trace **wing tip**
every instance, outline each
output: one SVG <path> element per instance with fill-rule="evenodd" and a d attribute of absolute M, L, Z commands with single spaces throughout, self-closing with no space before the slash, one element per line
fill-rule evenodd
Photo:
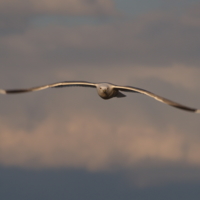
<path fill-rule="evenodd" d="M 0 94 L 6 94 L 6 91 L 1 89 L 0 90 Z"/>
<path fill-rule="evenodd" d="M 200 114 L 200 109 L 197 109 L 195 112 L 195 113 Z"/>

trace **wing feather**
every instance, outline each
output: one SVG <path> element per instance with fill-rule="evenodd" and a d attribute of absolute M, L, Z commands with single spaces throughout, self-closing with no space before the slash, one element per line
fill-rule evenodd
<path fill-rule="evenodd" d="M 144 94 L 155 99 L 156 99 L 156 100 L 169 105 L 180 109 L 192 112 L 200 113 L 200 109 L 197 109 L 186 106 L 170 100 L 166 98 L 160 96 L 146 90 L 134 87 L 128 86 L 116 86 L 113 88 L 115 88 L 121 91 L 128 92 L 137 92 L 143 94 Z"/>
<path fill-rule="evenodd" d="M 67 87 L 72 86 L 78 86 L 87 87 L 91 87 L 95 88 L 96 86 L 96 84 L 94 83 L 82 81 L 63 81 L 65 82 L 60 82 L 47 85 L 41 86 L 25 89 L 16 89 L 6 90 L 0 89 L 0 94 L 10 94 L 21 93 L 37 91 L 42 90 L 49 88 Z"/>

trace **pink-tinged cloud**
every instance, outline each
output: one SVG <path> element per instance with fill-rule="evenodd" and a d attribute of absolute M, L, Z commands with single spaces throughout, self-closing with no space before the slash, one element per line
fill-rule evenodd
<path fill-rule="evenodd" d="M 200 160 L 198 152 L 200 151 L 200 142 L 179 130 L 174 127 L 168 127 L 165 131 L 152 126 L 147 122 L 132 124 L 129 123 L 116 125 L 97 116 L 90 116 L 85 113 L 72 116 L 70 120 L 66 121 L 63 119 L 48 118 L 41 122 L 38 126 L 31 130 L 21 128 L 16 129 L 6 122 L 1 125 L 0 132 L 0 163 L 6 166 L 16 166 L 24 168 L 57 168 L 61 167 L 72 168 L 81 168 L 93 171 L 119 169 L 135 167 L 146 160 L 158 163 L 183 163 L 190 166 L 200 166 Z M 0 121 L 5 121 L 2 117 Z M 146 166 L 147 169 L 151 166 Z"/>

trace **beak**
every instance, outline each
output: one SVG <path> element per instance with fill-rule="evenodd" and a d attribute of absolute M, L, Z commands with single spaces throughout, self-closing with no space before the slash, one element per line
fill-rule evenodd
<path fill-rule="evenodd" d="M 107 90 L 105 90 L 107 89 L 103 90 L 104 93 L 107 94 Z"/>

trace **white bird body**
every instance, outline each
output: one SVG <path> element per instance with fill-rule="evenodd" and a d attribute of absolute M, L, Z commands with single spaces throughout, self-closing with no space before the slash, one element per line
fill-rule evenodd
<path fill-rule="evenodd" d="M 104 99 L 109 99 L 114 97 L 118 97 L 118 98 L 127 96 L 120 92 L 131 92 L 144 94 L 153 98 L 161 102 L 180 109 L 196 113 L 200 113 L 200 109 L 197 109 L 186 106 L 183 105 L 170 100 L 157 95 L 153 93 L 146 90 L 130 86 L 122 86 L 116 85 L 109 83 L 96 83 L 81 81 L 63 81 L 65 82 L 60 82 L 42 86 L 26 89 L 22 89 L 6 90 L 0 89 L 0 94 L 6 94 L 23 93 L 28 92 L 37 91 L 49 88 L 66 87 L 72 86 L 76 86 L 89 87 L 96 88 L 99 96 Z"/>

